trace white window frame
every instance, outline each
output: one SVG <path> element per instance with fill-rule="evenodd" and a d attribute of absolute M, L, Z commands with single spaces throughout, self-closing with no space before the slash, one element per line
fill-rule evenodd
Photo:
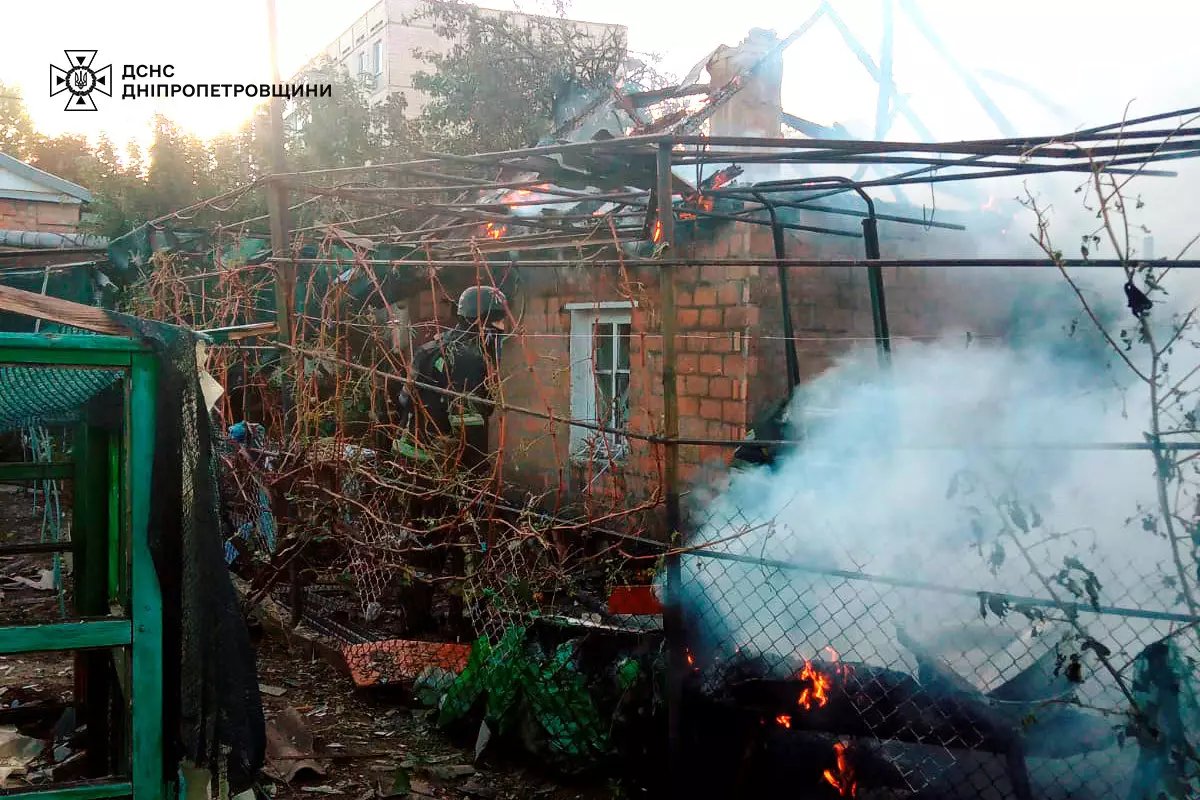
<path fill-rule="evenodd" d="M 595 324 L 632 325 L 632 310 L 637 304 L 631 301 L 600 301 L 591 303 L 567 303 L 563 310 L 570 312 L 570 412 L 573 419 L 595 423 L 601 422 L 596 404 L 596 378 L 593 360 L 595 350 L 594 329 Z M 625 437 L 571 425 L 570 436 L 571 459 L 578 462 L 620 460 L 628 455 L 628 441 Z M 614 341 L 612 368 L 616 373 L 617 345 Z"/>
<path fill-rule="evenodd" d="M 373 67 L 374 73 L 377 77 L 383 75 L 383 43 L 382 39 L 376 39 L 371 46 L 371 58 L 373 62 Z"/>

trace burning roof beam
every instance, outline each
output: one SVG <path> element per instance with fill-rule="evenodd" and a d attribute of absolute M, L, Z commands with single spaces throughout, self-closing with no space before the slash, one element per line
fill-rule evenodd
<path fill-rule="evenodd" d="M 824 126 L 781 110 L 780 115 L 781 122 L 806 135 L 816 139 L 851 139 L 850 134 L 839 122 L 830 127 Z"/>
<path fill-rule="evenodd" d="M 644 107 L 665 100 L 710 93 L 714 87 L 709 84 L 693 84 L 684 86 L 678 85 L 650 91 L 631 93 L 625 97 L 636 107 Z"/>
<path fill-rule="evenodd" d="M 803 35 L 827 12 L 824 2 L 811 16 L 786 38 L 782 40 L 748 68 L 739 72 L 721 87 L 710 95 L 709 102 L 700 110 L 672 127 L 671 132 L 676 134 L 697 130 L 709 118 L 713 115 L 720 106 L 747 83 L 746 78 L 778 56 Z"/>

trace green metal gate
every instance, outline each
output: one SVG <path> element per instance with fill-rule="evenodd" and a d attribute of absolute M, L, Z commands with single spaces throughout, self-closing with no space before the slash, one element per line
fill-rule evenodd
<path fill-rule="evenodd" d="M 0 546 L 0 554 L 70 551 L 73 565 L 73 607 L 66 618 L 44 624 L 0 625 L 0 655 L 74 651 L 76 720 L 86 724 L 87 780 L 0 792 L 1 798 L 132 798 L 154 800 L 168 796 L 163 757 L 163 638 L 162 597 L 147 538 L 155 435 L 156 356 L 134 339 L 108 335 L 0 333 L 0 431 L 34 423 L 54 427 L 70 440 L 69 461 L 0 463 L 0 483 L 59 480 L 73 482 L 71 541 Z M 97 402 L 108 407 L 104 427 L 93 421 Z"/>

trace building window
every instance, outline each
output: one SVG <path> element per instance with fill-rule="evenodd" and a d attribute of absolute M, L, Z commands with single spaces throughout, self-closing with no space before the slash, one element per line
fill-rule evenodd
<path fill-rule="evenodd" d="M 377 76 L 381 75 L 383 71 L 383 51 L 382 40 L 376 40 L 372 46 L 373 73 Z"/>
<path fill-rule="evenodd" d="M 626 301 L 569 304 L 565 307 L 571 314 L 571 416 L 575 419 L 596 423 L 623 430 L 629 422 L 631 303 Z M 571 452 L 574 459 L 604 461 L 623 458 L 628 450 L 628 441 L 618 434 L 572 426 L 570 434 Z"/>
<path fill-rule="evenodd" d="M 365 75 L 370 74 L 369 63 L 369 56 L 368 52 L 364 50 L 358 54 L 358 74 L 360 77 Z"/>

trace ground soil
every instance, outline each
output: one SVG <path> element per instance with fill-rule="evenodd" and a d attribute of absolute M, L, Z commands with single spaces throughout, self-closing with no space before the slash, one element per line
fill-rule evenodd
<path fill-rule="evenodd" d="M 312 737 L 326 776 L 300 775 L 290 784 L 276 783 L 276 798 L 312 798 L 317 787 L 326 787 L 343 797 L 366 798 L 389 796 L 399 769 L 410 780 L 414 797 L 463 798 L 524 798 L 597 800 L 614 796 L 612 791 L 600 786 L 565 786 L 508 756 L 496 758 L 485 753 L 478 763 L 473 760 L 473 742 L 453 742 L 434 727 L 429 710 L 413 706 L 399 690 L 385 694 L 355 689 L 349 679 L 320 655 L 306 657 L 284 644 L 277 635 L 262 639 L 258 645 L 260 681 L 272 692 L 283 689 L 282 696 L 262 695 L 269 725 L 274 725 L 289 706 L 299 710 Z"/>
<path fill-rule="evenodd" d="M 418 707 L 401 690 L 359 691 L 336 663 L 336 656 L 323 655 L 304 643 L 276 630 L 260 632 L 257 644 L 259 677 L 269 730 L 279 731 L 281 715 L 294 708 L 311 743 L 311 751 L 271 760 L 260 785 L 266 794 L 277 798 L 339 797 L 360 800 L 380 797 L 569 800 L 598 800 L 615 796 L 603 785 L 566 785 L 507 754 L 484 753 L 477 762 L 474 758 L 474 742 L 453 742 L 434 726 L 430 710 Z M 0 722 L 17 708 L 44 706 L 52 725 L 71 701 L 74 678 L 69 654 L 24 654 L 0 657 Z M 69 593 L 33 587 L 53 565 L 52 555 L 0 556 L 0 626 L 60 620 L 64 602 L 69 607 Z M 0 544 L 38 541 L 42 534 L 42 513 L 29 493 L 0 486 Z M 287 780 L 278 778 L 308 755 L 323 774 L 306 769 Z M 50 735 L 49 725 L 21 728 L 31 736 Z M 65 582 L 69 584 L 69 558 L 60 567 Z M 5 788 L 21 785 L 21 777 L 13 776 Z M 35 770 L 46 765 L 39 762 L 29 765 Z M 395 792 L 407 783 L 408 793 Z"/>

